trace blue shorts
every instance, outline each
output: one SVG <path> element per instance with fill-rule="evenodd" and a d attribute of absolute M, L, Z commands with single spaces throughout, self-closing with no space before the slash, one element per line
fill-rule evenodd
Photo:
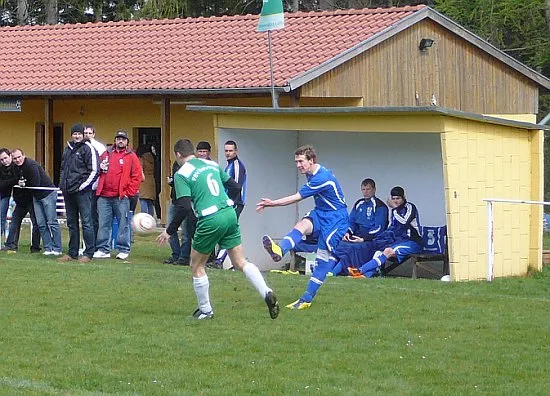
<path fill-rule="evenodd" d="M 317 236 L 318 240 L 318 249 L 328 251 L 333 253 L 347 231 L 349 224 L 349 217 L 346 209 L 343 209 L 335 211 L 321 211 L 313 209 L 303 217 L 310 220 L 313 225 L 313 231 L 311 236 Z"/>
<path fill-rule="evenodd" d="M 422 252 L 422 246 L 417 243 L 413 241 L 409 240 L 410 241 L 404 241 L 394 244 L 390 247 L 394 250 L 397 259 L 400 264 L 408 255 L 415 254 Z"/>

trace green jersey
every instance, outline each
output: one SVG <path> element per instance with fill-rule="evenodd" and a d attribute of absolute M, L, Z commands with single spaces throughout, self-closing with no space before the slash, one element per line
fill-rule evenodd
<path fill-rule="evenodd" d="M 196 215 L 198 219 L 213 214 L 226 207 L 233 206 L 233 202 L 229 199 L 222 184 L 228 181 L 230 177 L 216 162 L 208 160 L 193 158 L 185 163 L 174 176 L 174 183 L 176 198 L 186 197 L 190 197 L 193 204 Z"/>

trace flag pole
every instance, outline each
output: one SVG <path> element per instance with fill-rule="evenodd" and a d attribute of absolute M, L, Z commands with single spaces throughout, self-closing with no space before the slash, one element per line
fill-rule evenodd
<path fill-rule="evenodd" d="M 278 101 L 276 97 L 275 91 L 274 70 L 273 66 L 272 45 L 272 41 L 271 30 L 268 30 L 268 37 L 269 59 L 270 71 L 271 89 L 272 107 L 274 108 L 278 108 Z"/>

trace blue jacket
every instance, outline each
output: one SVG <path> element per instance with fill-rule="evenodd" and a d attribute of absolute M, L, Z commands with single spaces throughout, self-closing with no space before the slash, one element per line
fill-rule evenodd
<path fill-rule="evenodd" d="M 372 240 L 388 227 L 388 208 L 386 204 L 376 197 L 373 197 L 368 200 L 363 198 L 355 202 L 350 213 L 350 222 L 349 233 L 367 240 Z"/>

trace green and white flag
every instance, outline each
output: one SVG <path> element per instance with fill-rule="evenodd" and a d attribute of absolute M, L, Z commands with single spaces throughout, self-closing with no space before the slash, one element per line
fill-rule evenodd
<path fill-rule="evenodd" d="M 263 32 L 267 31 L 280 29 L 284 28 L 284 20 L 283 5 L 282 0 L 263 0 L 262 8 L 257 29 L 258 32 Z"/>

